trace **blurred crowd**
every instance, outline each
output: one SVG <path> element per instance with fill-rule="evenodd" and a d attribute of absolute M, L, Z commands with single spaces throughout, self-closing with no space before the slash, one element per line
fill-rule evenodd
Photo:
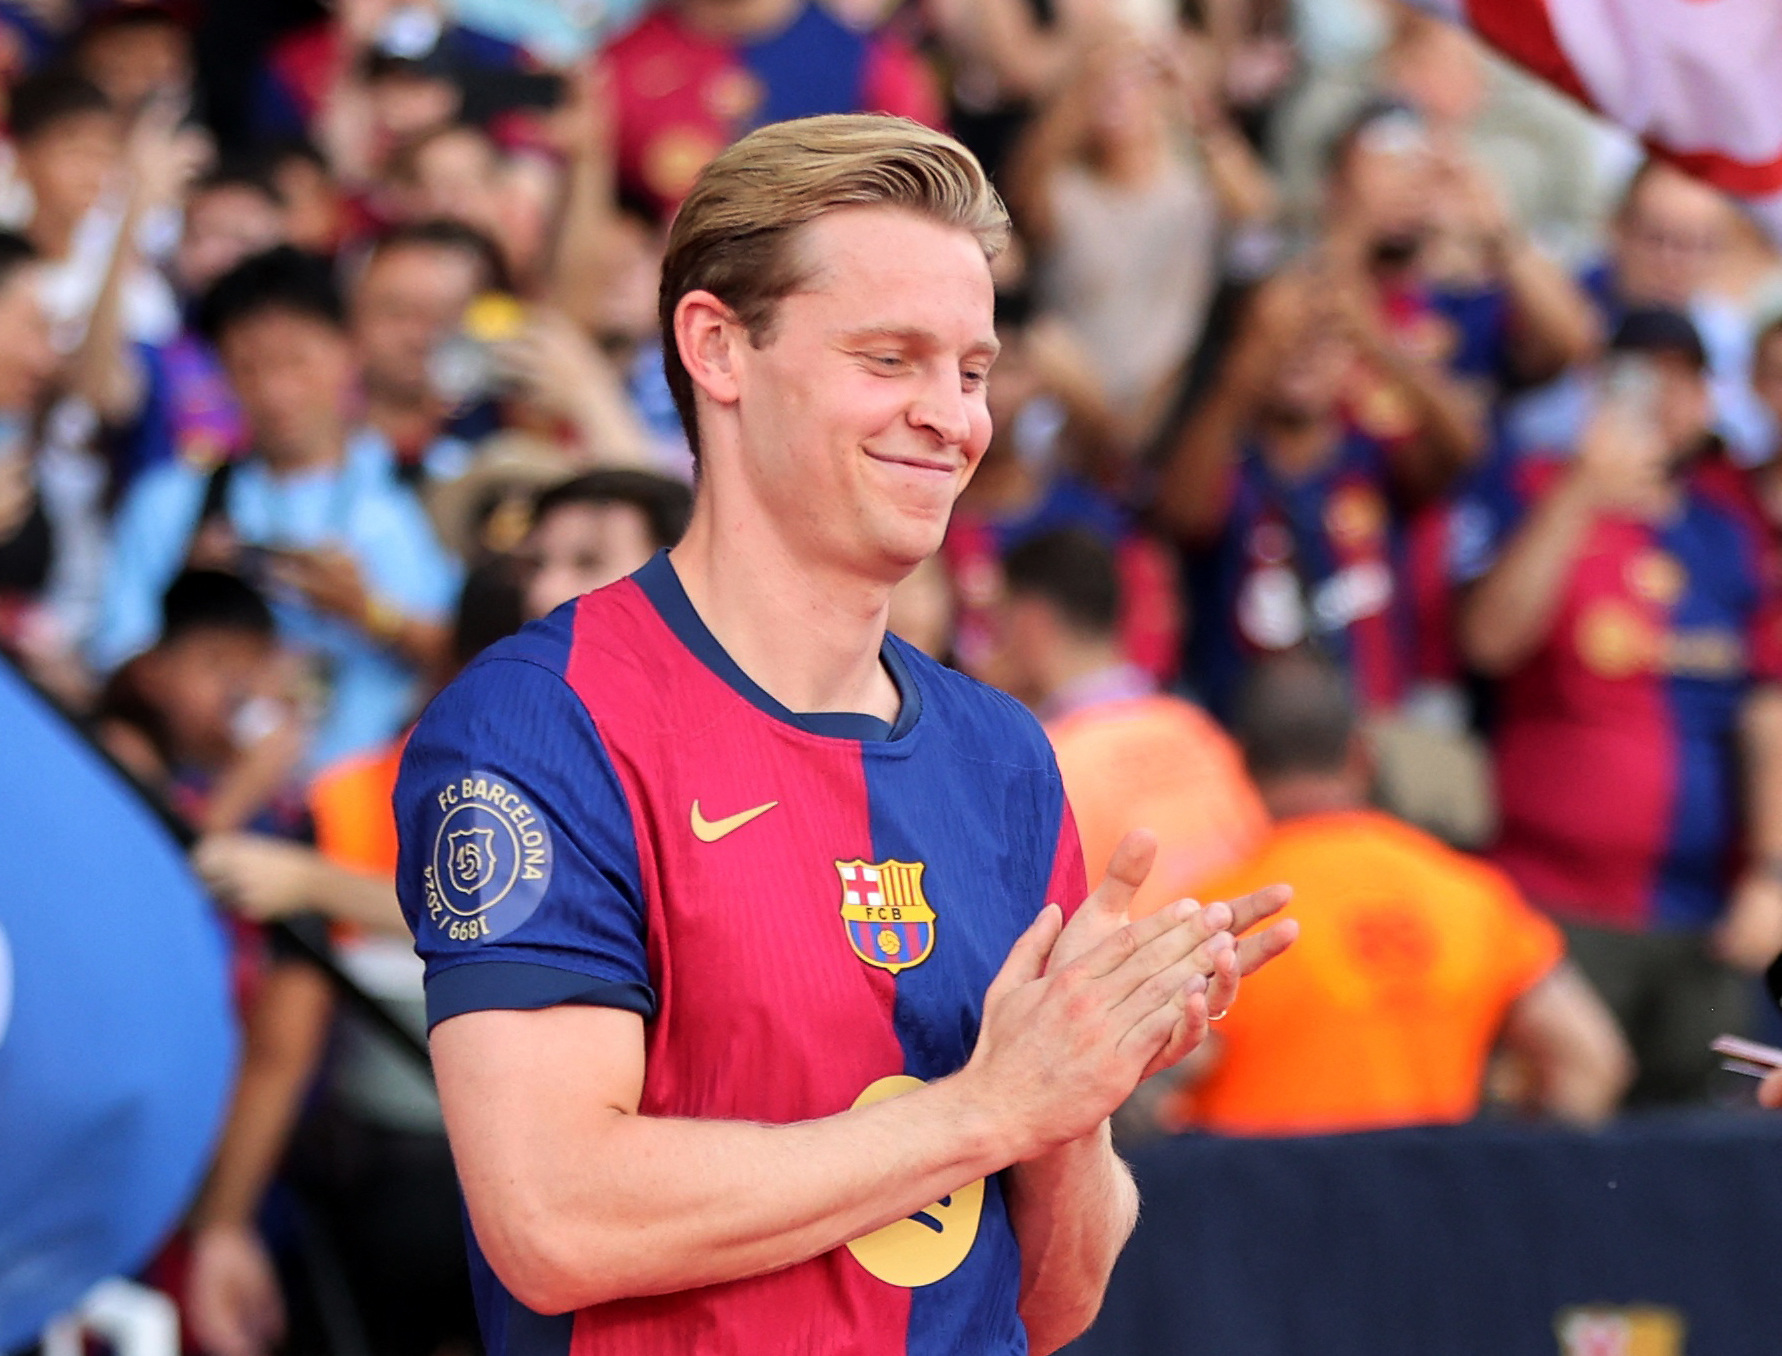
<path fill-rule="evenodd" d="M 1388 0 L 291 0 L 252 4 L 0 0 L 0 647 L 193 832 L 199 869 L 229 912 L 245 1057 L 206 1188 L 153 1278 L 181 1299 L 192 1348 L 217 1356 L 314 1349 L 426 1354 L 477 1349 L 450 1161 L 425 1068 L 344 1010 L 297 941 L 328 947 L 355 982 L 420 1029 L 420 979 L 394 904 L 390 796 L 404 733 L 425 700 L 486 644 L 641 565 L 685 527 L 693 466 L 663 373 L 655 288 L 666 224 L 706 160 L 753 125 L 812 113 L 883 110 L 952 129 L 990 168 L 1014 216 L 1017 242 L 995 265 L 1002 353 L 989 391 L 997 431 L 938 556 L 897 591 L 892 627 L 937 657 L 1021 697 L 1052 733 L 1093 873 L 1135 824 L 1159 834 L 1159 864 L 1139 908 L 1290 880 L 1304 934 L 1181 1071 L 1146 1086 L 1121 1132 L 1312 1133 L 1524 1113 L 1588 1127 L 1619 1111 L 1723 1097 L 1708 1040 L 1761 1027 L 1755 978 L 1782 945 L 1782 255 L 1727 202 L 1445 26 Z"/>

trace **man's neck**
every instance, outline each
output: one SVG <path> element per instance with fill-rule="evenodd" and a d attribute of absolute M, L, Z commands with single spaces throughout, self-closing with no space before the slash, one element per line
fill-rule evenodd
<path fill-rule="evenodd" d="M 1110 690 L 1117 685 L 1123 696 L 1127 686 L 1121 679 L 1128 669 L 1115 639 L 1073 637 L 1060 640 L 1047 654 L 1047 672 L 1042 675 L 1043 698 L 1038 706 L 1042 719 L 1053 719 L 1085 706 L 1100 704 L 1099 696 L 1105 680 Z"/>
<path fill-rule="evenodd" d="M 895 721 L 902 700 L 880 657 L 887 622 L 890 586 L 796 558 L 764 519 L 756 514 L 728 515 L 704 493 L 684 539 L 671 553 L 671 561 L 695 611 L 732 660 L 766 692 L 793 712 L 851 711 Z"/>
<path fill-rule="evenodd" d="M 1260 442 L 1265 460 L 1276 473 L 1291 479 L 1298 479 L 1313 473 L 1325 465 L 1340 441 L 1342 426 L 1334 415 L 1320 418 L 1296 419 L 1268 418 L 1260 426 Z"/>
<path fill-rule="evenodd" d="M 346 438 L 344 434 L 327 440 L 318 439 L 314 444 L 280 448 L 275 452 L 260 448 L 259 459 L 275 479 L 285 479 L 339 466 L 345 461 Z"/>
<path fill-rule="evenodd" d="M 1317 815 L 1354 812 L 1367 808 L 1366 796 L 1346 774 L 1296 773 L 1268 780 L 1259 789 L 1270 816 L 1278 821 Z"/>
<path fill-rule="evenodd" d="M 363 414 L 364 422 L 376 430 L 398 449 L 424 448 L 437 437 L 447 418 L 443 403 L 431 395 L 412 396 L 367 388 L 365 393 Z"/>

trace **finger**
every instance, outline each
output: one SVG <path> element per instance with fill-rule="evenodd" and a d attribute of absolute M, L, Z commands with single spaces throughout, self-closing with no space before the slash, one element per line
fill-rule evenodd
<path fill-rule="evenodd" d="M 1080 913 L 1092 911 L 1104 914 L 1128 915 L 1135 895 L 1147 878 L 1155 861 L 1157 842 L 1155 835 L 1148 830 L 1136 829 L 1126 834 L 1117 845 L 1101 882 L 1085 901 Z"/>
<path fill-rule="evenodd" d="M 1239 985 L 1239 961 L 1235 944 L 1232 949 L 1220 952 L 1216 958 L 1214 971 L 1208 980 L 1207 995 L 1207 1005 L 1209 1020 L 1220 1020 L 1229 1012 L 1237 997 Z"/>
<path fill-rule="evenodd" d="M 1203 1044 L 1212 1030 L 1205 995 L 1184 995 L 1181 1015 L 1164 1048 L 1154 1056 L 1144 1075 L 1148 1078 L 1179 1063 Z"/>
<path fill-rule="evenodd" d="M 1240 977 L 1250 975 L 1287 950 L 1299 936 L 1299 920 L 1290 918 L 1279 921 L 1261 933 L 1241 939 L 1237 949 L 1238 973 Z"/>
<path fill-rule="evenodd" d="M 1276 914 L 1292 900 L 1293 889 L 1285 884 L 1275 884 L 1229 902 L 1232 918 L 1231 930 L 1240 936 L 1263 919 Z"/>
<path fill-rule="evenodd" d="M 1117 1026 L 1135 1026 L 1147 1020 L 1152 1013 L 1178 1003 L 1185 994 L 1207 992 L 1210 974 L 1216 974 L 1222 961 L 1227 970 L 1235 969 L 1235 941 L 1222 932 L 1163 968 L 1153 970 L 1140 979 L 1113 1010 L 1112 1016 Z"/>
<path fill-rule="evenodd" d="M 1116 1049 L 1129 1056 L 1143 1054 L 1145 1063 L 1138 1081 L 1176 1062 L 1204 1040 L 1207 1029 L 1206 1002 L 1204 994 L 1191 994 L 1161 1008 L 1131 1030 Z"/>
<path fill-rule="evenodd" d="M 997 975 L 986 991 L 985 1007 L 1011 990 L 1040 977 L 1063 926 L 1062 911 L 1056 904 L 1048 904 L 1041 911 L 1029 928 L 1016 940 Z"/>
<path fill-rule="evenodd" d="M 1201 907 L 1188 900 L 1179 902 L 1117 930 L 1067 968 L 1078 968 L 1094 979 L 1104 979 L 1124 970 L 1111 984 L 1116 1002 L 1151 975 L 1184 956 L 1224 929 L 1230 918 L 1229 909 L 1223 904 Z"/>
<path fill-rule="evenodd" d="M 1771 1109 L 1782 1108 L 1782 1071 L 1771 1074 L 1763 1080 L 1759 1087 L 1758 1098 L 1761 1105 Z"/>

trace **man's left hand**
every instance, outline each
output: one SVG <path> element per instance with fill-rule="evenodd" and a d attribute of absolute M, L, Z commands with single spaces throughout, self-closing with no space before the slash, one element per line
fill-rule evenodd
<path fill-rule="evenodd" d="M 1155 856 L 1155 838 L 1142 829 L 1128 834 L 1117 846 L 1101 884 L 1088 896 L 1058 939 L 1048 963 L 1049 972 L 1068 964 L 1129 924 L 1132 899 L 1148 875 Z M 1298 921 L 1284 918 L 1252 936 L 1244 935 L 1262 921 L 1278 913 L 1291 900 L 1291 887 L 1274 885 L 1227 903 L 1233 918 L 1227 930 L 1240 939 L 1235 949 L 1218 953 L 1207 977 L 1206 1011 L 1210 1020 L 1219 1021 L 1236 1001 L 1240 979 L 1253 973 L 1286 950 L 1298 935 Z M 1205 1023 L 1188 1030 L 1189 1014 L 1184 1013 L 1183 1024 L 1172 1036 L 1152 1074 L 1181 1060 L 1206 1038 Z"/>

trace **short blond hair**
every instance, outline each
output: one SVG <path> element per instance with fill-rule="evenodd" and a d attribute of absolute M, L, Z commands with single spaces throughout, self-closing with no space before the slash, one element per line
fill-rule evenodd
<path fill-rule="evenodd" d="M 989 261 L 1006 247 L 1010 231 L 1007 211 L 975 156 L 951 137 L 908 119 L 875 113 L 810 117 L 767 125 L 738 140 L 705 167 L 673 221 L 662 268 L 658 305 L 666 378 L 695 458 L 700 453 L 692 382 L 678 351 L 674 331 L 674 313 L 681 298 L 696 289 L 710 292 L 734 312 L 757 347 L 770 337 L 777 303 L 809 280 L 796 248 L 798 230 L 826 214 L 850 206 L 884 206 L 906 210 L 973 234 Z"/>

